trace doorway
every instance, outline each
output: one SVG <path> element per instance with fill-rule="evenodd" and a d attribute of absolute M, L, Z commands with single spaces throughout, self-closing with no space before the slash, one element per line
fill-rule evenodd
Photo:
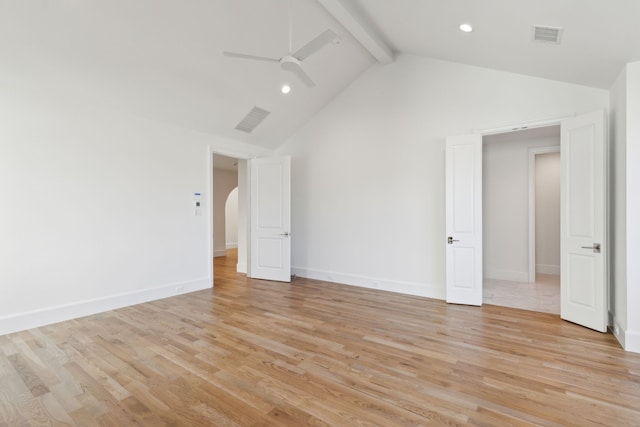
<path fill-rule="evenodd" d="M 227 265 L 233 257 L 236 272 L 247 273 L 247 222 L 248 218 L 247 185 L 246 173 L 247 167 L 247 160 L 212 153 L 212 223 L 213 257 L 212 263 L 214 282 L 217 274 L 216 266 L 224 256 Z"/>
<path fill-rule="evenodd" d="M 227 252 L 225 235 L 224 207 L 229 194 L 236 186 L 238 190 L 238 238 L 236 273 L 244 273 L 247 277 L 268 280 L 291 282 L 291 218 L 290 157 L 286 156 L 245 159 L 223 155 L 210 151 L 211 213 L 210 217 L 209 249 L 212 260 L 226 256 Z M 215 263 L 212 261 L 212 287 L 216 276 Z"/>
<path fill-rule="evenodd" d="M 562 319 L 602 332 L 607 332 L 608 258 L 608 223 L 607 184 L 608 162 L 605 111 L 599 110 L 560 119 L 561 139 L 561 245 L 560 314 Z M 482 136 L 500 133 L 486 131 L 467 135 L 447 136 L 445 143 L 445 241 L 446 301 L 454 304 L 483 305 L 483 149 Z M 535 127 L 549 126 L 553 121 L 547 121 Z M 502 209 L 512 210 L 510 201 Z M 514 240 L 508 234 L 507 241 Z"/>
<path fill-rule="evenodd" d="M 483 285 L 483 303 L 556 314 L 560 313 L 560 125 L 507 132 L 483 137 Z"/>

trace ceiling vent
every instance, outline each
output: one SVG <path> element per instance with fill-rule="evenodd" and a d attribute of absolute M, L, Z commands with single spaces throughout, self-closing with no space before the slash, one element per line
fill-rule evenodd
<path fill-rule="evenodd" d="M 235 129 L 248 133 L 250 133 L 271 113 L 268 111 L 260 108 L 255 105 L 251 110 L 235 127 Z"/>
<path fill-rule="evenodd" d="M 559 27 L 539 26 L 533 26 L 533 40 L 537 42 L 560 44 L 563 29 Z"/>

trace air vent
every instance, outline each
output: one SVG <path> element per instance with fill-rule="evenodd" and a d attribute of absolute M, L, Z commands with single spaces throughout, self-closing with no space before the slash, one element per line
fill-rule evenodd
<path fill-rule="evenodd" d="M 559 27 L 539 26 L 533 26 L 533 40 L 539 42 L 547 43 L 560 44 L 563 29 Z"/>
<path fill-rule="evenodd" d="M 248 114 L 236 125 L 235 129 L 248 133 L 250 133 L 271 113 L 268 111 L 260 108 L 255 105 Z"/>

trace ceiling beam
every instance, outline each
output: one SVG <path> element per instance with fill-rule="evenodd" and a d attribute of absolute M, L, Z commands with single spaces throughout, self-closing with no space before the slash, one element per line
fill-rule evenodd
<path fill-rule="evenodd" d="M 386 64 L 390 63 L 394 61 L 394 55 L 392 51 L 373 29 L 367 24 L 361 14 L 346 0 L 317 0 L 330 14 L 352 34 L 355 39 L 381 63 Z"/>

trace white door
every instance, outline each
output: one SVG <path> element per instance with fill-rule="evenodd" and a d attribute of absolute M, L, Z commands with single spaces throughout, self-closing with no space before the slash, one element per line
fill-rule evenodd
<path fill-rule="evenodd" d="M 608 250 L 606 243 L 606 205 L 605 194 L 607 158 L 603 110 L 561 121 L 561 310 L 561 318 L 603 332 L 607 331 L 607 267 L 606 262 Z"/>
<path fill-rule="evenodd" d="M 250 161 L 250 174 L 251 178 L 250 197 L 251 224 L 250 235 L 250 253 L 251 265 L 250 274 L 252 278 L 290 282 L 291 278 L 290 208 L 290 157 L 257 158 Z"/>
<path fill-rule="evenodd" d="M 482 306 L 482 282 L 483 278 L 482 267 L 482 136 L 478 134 L 449 137 L 446 140 L 446 284 L 446 302 L 453 303 Z"/>

